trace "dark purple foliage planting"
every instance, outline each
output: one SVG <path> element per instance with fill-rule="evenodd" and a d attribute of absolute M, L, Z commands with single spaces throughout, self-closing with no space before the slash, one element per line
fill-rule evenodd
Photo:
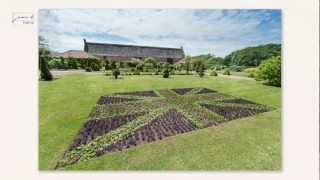
<path fill-rule="evenodd" d="M 259 109 L 254 109 L 242 107 L 228 106 L 222 106 L 210 104 L 203 104 L 201 105 L 212 111 L 222 116 L 227 120 L 231 120 L 240 118 L 245 117 L 251 116 L 256 114 L 268 111 L 269 110 L 261 108 Z"/>
<path fill-rule="evenodd" d="M 115 94 L 122 95 L 128 95 L 139 96 L 154 97 L 158 97 L 158 95 L 153 91 L 134 91 L 136 92 L 131 92 L 117 93 Z"/>
<path fill-rule="evenodd" d="M 132 101 L 136 101 L 140 99 L 135 99 L 129 98 L 119 97 L 105 96 L 101 96 L 97 103 L 98 104 L 102 105 L 103 104 L 114 104 L 123 102 Z"/>
<path fill-rule="evenodd" d="M 170 89 L 180 95 L 183 95 L 187 93 L 193 89 L 195 88 L 178 88 L 176 89 Z"/>
<path fill-rule="evenodd" d="M 204 88 L 203 88 L 198 92 L 196 93 L 198 94 L 211 93 L 218 92 L 210 89 Z"/>
<path fill-rule="evenodd" d="M 140 144 L 148 143 L 153 141 L 160 140 L 166 137 L 195 130 L 196 128 L 187 118 L 180 113 L 175 110 L 176 109 L 172 109 L 168 111 L 157 117 L 145 126 L 139 129 L 127 138 L 119 141 L 107 147 L 102 151 L 97 152 L 97 156 L 99 156 L 112 151 L 125 149 L 136 146 Z"/>
<path fill-rule="evenodd" d="M 137 118 L 137 117 L 145 114 L 145 112 L 138 112 L 138 113 L 116 116 L 111 118 L 95 119 L 90 120 L 86 122 L 82 128 L 80 130 L 78 134 L 75 138 L 72 145 L 68 148 L 71 150 L 81 145 L 82 144 L 86 144 L 97 137 L 102 135 L 127 123 L 128 122 L 133 120 Z"/>
<path fill-rule="evenodd" d="M 230 103 L 243 104 L 255 104 L 257 103 L 248 100 L 242 99 L 227 99 L 220 102 L 226 103 Z"/>

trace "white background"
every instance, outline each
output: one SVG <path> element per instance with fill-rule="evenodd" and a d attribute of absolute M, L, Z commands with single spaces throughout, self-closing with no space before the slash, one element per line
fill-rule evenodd
<path fill-rule="evenodd" d="M 199 178 L 221 180 L 231 179 L 260 180 L 319 180 L 319 166 L 319 58 L 319 4 L 318 0 L 223 0 L 119 0 L 107 1 L 89 0 L 85 1 L 69 0 L 59 2 L 55 0 L 44 0 L 40 1 L 32 0 L 2 0 L 0 4 L 0 28 L 1 32 L 0 41 L 1 52 L 0 61 L 0 167 L 0 179 L 6 180 L 17 179 L 43 180 L 50 179 L 68 180 L 73 179 L 81 180 L 94 179 L 147 179 L 182 178 L 187 180 Z M 220 9 L 241 8 L 271 8 L 282 9 L 283 21 L 283 115 L 283 141 L 283 158 L 282 171 L 278 172 L 140 172 L 51 172 L 38 172 L 38 122 L 37 39 L 37 16 L 38 8 L 216 8 Z M 35 25 L 15 25 L 11 23 L 12 12 L 31 12 L 35 14 Z"/>

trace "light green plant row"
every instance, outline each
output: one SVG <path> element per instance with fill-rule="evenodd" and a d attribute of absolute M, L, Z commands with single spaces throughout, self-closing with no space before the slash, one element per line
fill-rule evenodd
<path fill-rule="evenodd" d="M 158 90 L 159 94 L 163 97 L 167 99 L 178 98 L 179 95 L 173 91 L 168 89 L 161 89 L 163 90 Z"/>
<path fill-rule="evenodd" d="M 166 99 L 158 99 L 160 100 L 145 101 L 141 102 L 143 103 L 143 107 L 147 109 L 155 109 L 164 107 L 169 106 L 171 105 L 169 104 L 168 104 Z"/>
<path fill-rule="evenodd" d="M 147 109 L 144 109 L 143 106 L 142 102 L 133 102 L 135 103 L 127 104 L 121 104 L 103 105 L 98 105 L 98 104 L 94 106 L 89 116 L 89 119 L 95 118 L 96 119 L 111 117 L 122 115 L 131 114 L 140 112 L 145 111 L 147 111 Z"/>
<path fill-rule="evenodd" d="M 178 109 L 185 113 L 183 114 L 186 116 L 199 128 L 203 128 L 208 126 L 208 124 L 212 121 L 219 122 L 223 122 L 224 120 L 225 119 L 221 116 L 213 112 L 212 112 L 201 106 L 196 102 L 193 102 L 183 101 L 179 103 L 177 102 L 175 103 Z"/>
<path fill-rule="evenodd" d="M 221 122 L 225 119 L 221 116 L 208 110 L 207 109 L 202 107 L 198 104 L 196 103 L 199 101 L 199 97 L 196 97 L 199 95 L 187 95 L 189 96 L 183 95 L 184 96 L 176 95 L 173 91 L 167 90 L 163 90 L 160 92 L 162 96 L 166 97 L 167 102 L 180 110 L 185 116 L 189 118 L 196 127 L 201 128 L 207 127 L 207 126 L 210 121 L 214 121 Z"/>
<path fill-rule="evenodd" d="M 106 104 L 102 105 L 96 104 L 93 108 L 89 116 L 89 119 L 92 118 L 98 119 L 122 115 L 131 114 L 146 111 L 148 111 L 152 109 L 160 108 L 166 106 L 167 106 L 166 102 L 163 98 L 159 98 L 153 99 L 149 98 L 151 99 L 147 99 L 140 101 L 132 101 L 114 104 Z"/>
<path fill-rule="evenodd" d="M 93 158 L 96 156 L 96 152 L 101 151 L 106 147 L 113 144 L 114 143 L 126 138 L 140 128 L 148 124 L 149 123 L 162 113 L 167 111 L 171 108 L 167 107 L 164 107 L 166 108 L 161 108 L 155 109 L 147 114 L 143 116 L 138 117 L 136 120 L 128 122 L 128 123 L 116 129 L 111 131 L 108 133 L 98 137 L 92 141 L 90 143 L 81 145 L 75 149 L 66 153 L 63 159 L 59 161 L 57 167 L 62 167 L 80 161 L 85 161 Z"/>
<path fill-rule="evenodd" d="M 199 88 L 201 87 L 197 88 L 194 88 L 190 91 L 185 94 L 185 95 L 196 94 L 202 90 L 204 88 Z"/>
<path fill-rule="evenodd" d="M 231 96 L 225 96 L 224 94 L 216 93 L 206 93 L 202 94 L 195 94 L 185 95 L 184 97 L 189 99 L 191 102 L 194 101 L 211 101 L 213 102 L 221 100 L 230 99 L 231 99 Z"/>

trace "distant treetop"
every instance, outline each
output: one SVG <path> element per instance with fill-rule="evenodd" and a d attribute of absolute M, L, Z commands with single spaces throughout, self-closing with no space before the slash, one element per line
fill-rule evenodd
<path fill-rule="evenodd" d="M 253 47 L 249 47 L 239 50 L 233 52 L 228 55 L 224 58 L 223 64 L 229 66 L 233 65 L 242 66 L 257 66 L 263 61 L 269 58 L 277 56 L 281 56 L 281 44 L 268 44 L 264 45 L 261 45 Z"/>

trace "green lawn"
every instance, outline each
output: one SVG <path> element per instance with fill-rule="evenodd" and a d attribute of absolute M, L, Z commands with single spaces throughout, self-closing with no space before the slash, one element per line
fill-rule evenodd
<path fill-rule="evenodd" d="M 85 121 L 100 95 L 119 92 L 185 87 L 206 87 L 224 93 L 248 99 L 275 108 L 275 110 L 223 124 L 217 127 L 211 127 L 167 138 L 163 140 L 143 145 L 120 152 L 113 152 L 97 158 L 66 167 L 66 169 L 109 170 L 281 170 L 281 88 L 265 86 L 255 81 L 240 80 L 218 77 L 208 77 L 200 78 L 196 76 L 173 76 L 169 79 L 165 79 L 158 76 L 127 76 L 122 79 L 114 80 L 109 77 L 98 75 L 79 74 L 63 76 L 56 80 L 51 82 L 40 81 L 39 86 L 40 104 L 39 137 L 39 170 L 46 170 L 53 169 Z"/>

